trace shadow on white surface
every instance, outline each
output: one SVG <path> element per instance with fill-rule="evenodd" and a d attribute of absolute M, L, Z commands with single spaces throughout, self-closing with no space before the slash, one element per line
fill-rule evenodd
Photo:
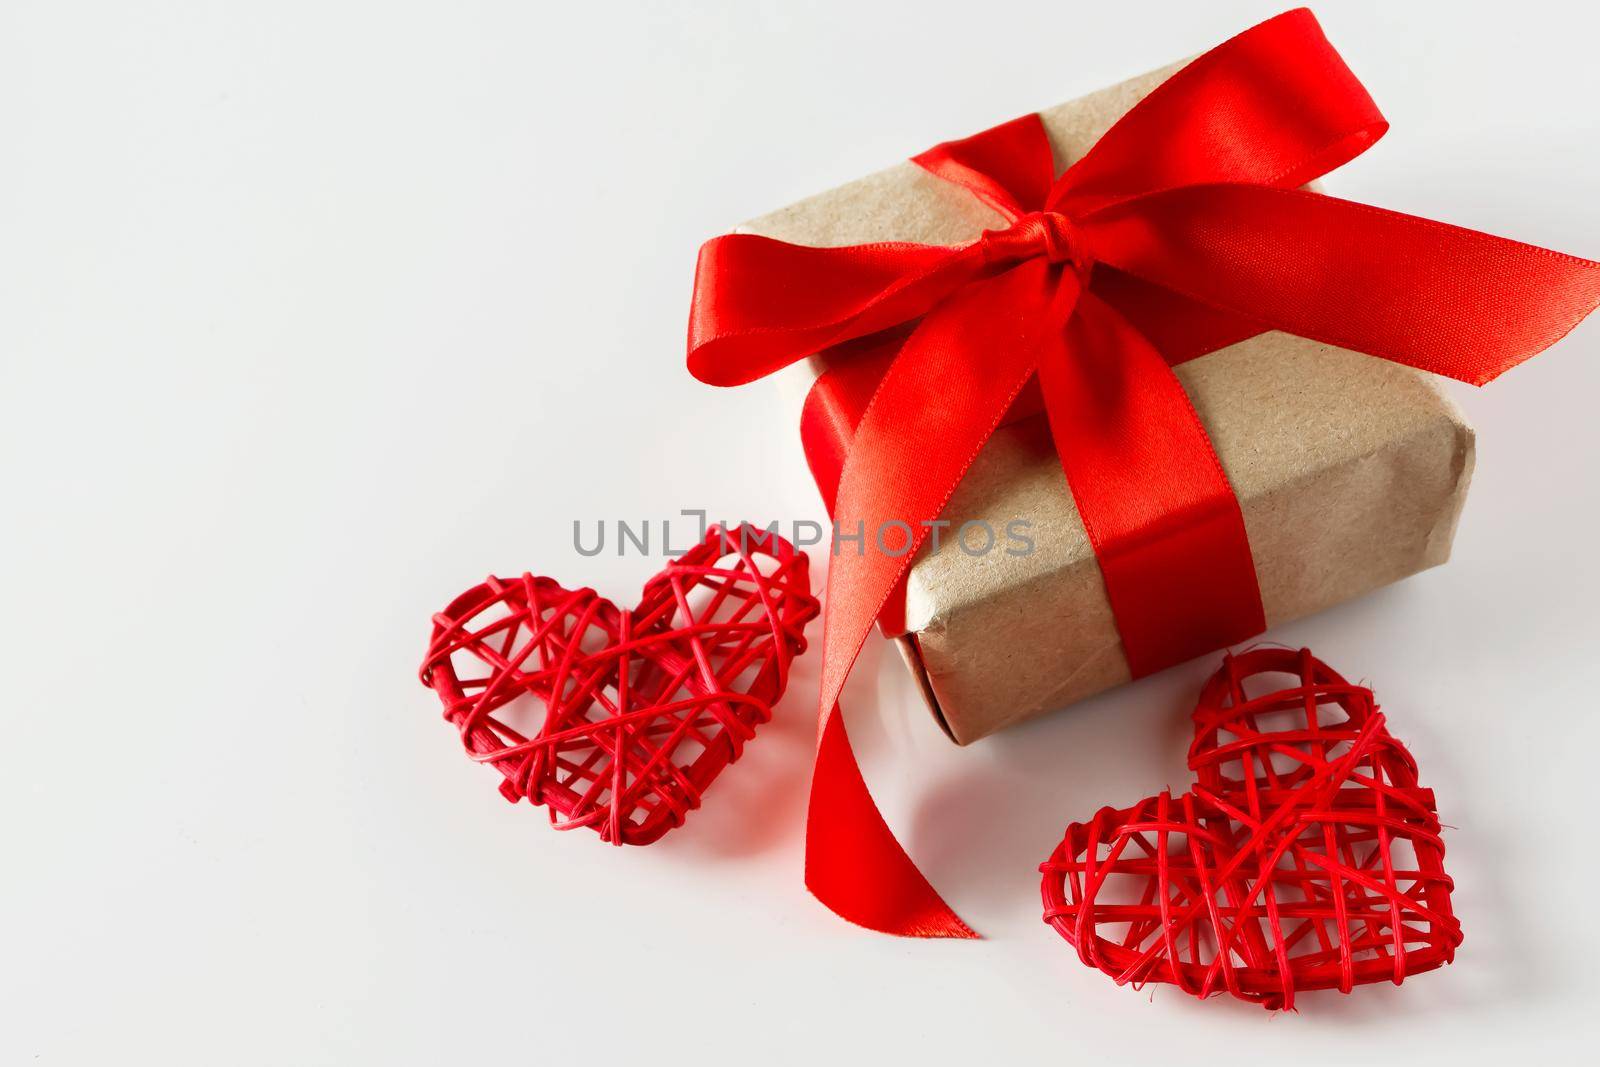
<path fill-rule="evenodd" d="M 802 839 L 808 787 L 817 734 L 815 712 L 817 698 L 821 620 L 814 620 L 807 629 L 808 651 L 793 662 L 787 688 L 774 709 L 772 720 L 760 727 L 739 760 L 725 769 L 708 791 L 700 809 L 690 815 L 685 824 L 660 841 L 660 853 L 688 865 L 741 860 Z"/>

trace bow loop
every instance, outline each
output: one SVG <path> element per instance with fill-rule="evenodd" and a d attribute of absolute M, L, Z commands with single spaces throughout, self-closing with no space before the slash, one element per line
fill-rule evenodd
<path fill-rule="evenodd" d="M 942 180 L 964 188 L 1011 223 L 1028 213 L 1042 209 L 1056 176 L 1054 155 L 1040 116 L 1033 112 L 964 139 L 946 142 L 914 157 L 912 162 Z"/>
<path fill-rule="evenodd" d="M 1375 143 L 1389 127 L 1375 103 L 1329 42 L 1311 11 L 1301 8 L 1281 14 L 1242 33 L 1189 63 L 1148 94 L 1063 173 L 1046 196 L 1045 208 L 1068 211 L 1083 221 L 1102 208 L 1163 190 L 1196 184 L 1242 182 L 1287 187 L 1302 185 L 1346 163 Z"/>

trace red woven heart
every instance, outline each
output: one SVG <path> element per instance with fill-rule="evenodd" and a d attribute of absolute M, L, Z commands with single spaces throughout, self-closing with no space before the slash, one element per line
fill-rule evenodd
<path fill-rule="evenodd" d="M 616 844 L 648 844 L 682 823 L 718 774 L 740 754 L 785 688 L 790 662 L 805 649 L 804 626 L 819 610 L 809 591 L 808 558 L 774 533 L 744 526 L 733 532 L 712 526 L 703 541 L 648 581 L 638 607 L 625 613 L 590 589 L 568 591 L 549 578 L 490 579 L 460 596 L 435 618 L 435 632 L 420 677 L 438 693 L 471 758 L 491 764 L 505 777 L 499 788 L 508 799 L 547 805 L 556 828 L 589 827 Z"/>
<path fill-rule="evenodd" d="M 1394 980 L 1448 964 L 1462 938 L 1451 904 L 1433 793 L 1418 786 L 1415 759 L 1387 730 L 1369 689 L 1351 685 L 1306 651 L 1263 648 L 1228 658 L 1204 688 L 1194 714 L 1196 734 L 1188 761 L 1198 780 L 1187 795 L 1163 793 L 1124 810 L 1102 809 L 1087 824 L 1073 824 L 1042 870 L 1045 919 L 1078 949 L 1081 959 L 1123 983 L 1165 982 L 1202 998 L 1223 991 L 1270 1009 L 1292 1009 L 1296 992 Z M 1245 680 L 1267 673 L 1299 675 L 1298 685 L 1260 695 L 1246 695 Z"/>

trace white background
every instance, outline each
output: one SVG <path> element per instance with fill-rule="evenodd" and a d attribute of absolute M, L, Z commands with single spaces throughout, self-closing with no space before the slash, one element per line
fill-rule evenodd
<path fill-rule="evenodd" d="M 779 389 L 701 387 L 683 371 L 683 326 L 697 243 L 733 223 L 960 135 L 1206 48 L 1278 9 L 1275 3 L 404 4 L 55 3 L 0 8 L 0 564 L 5 696 L 0 705 L 0 1060 L 11 1063 L 648 1062 L 1406 1062 L 1568 1052 L 1596 1039 L 1600 928 L 1594 921 L 1600 497 L 1595 478 L 1600 321 L 1484 391 L 1457 390 L 1481 434 L 1478 473 L 1451 566 L 1272 634 L 1371 682 L 1440 798 L 1466 942 L 1454 967 L 1393 987 L 1303 997 L 1298 1016 L 1114 987 L 1040 922 L 1035 869 L 1070 819 L 1186 782 L 1187 703 L 1212 662 L 1191 664 L 961 751 L 942 739 L 880 641 L 870 647 L 847 708 L 875 792 L 914 856 L 987 941 L 916 944 L 838 922 L 801 888 L 801 823 L 813 725 L 814 654 L 769 728 L 683 829 L 651 849 L 613 849 L 498 799 L 495 774 L 469 764 L 416 672 L 432 612 L 487 573 L 542 572 L 628 601 L 658 560 L 577 557 L 572 520 L 661 517 L 694 506 L 731 519 L 820 518 Z M 1395 124 L 1391 136 L 1329 183 L 1338 193 L 1600 258 L 1599 22 L 1579 5 L 1321 3 L 1323 24 Z"/>

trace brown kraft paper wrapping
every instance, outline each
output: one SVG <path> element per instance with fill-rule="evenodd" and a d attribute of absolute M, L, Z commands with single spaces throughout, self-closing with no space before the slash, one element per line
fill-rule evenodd
<path fill-rule="evenodd" d="M 1474 433 L 1433 377 L 1392 363 L 1280 333 L 1268 333 L 1184 364 L 1175 369 L 1208 432 L 1241 505 L 1269 625 L 1294 620 L 1446 561 L 1473 467 Z M 1040 415 L 1002 427 L 980 453 L 943 515 L 953 531 L 969 520 L 984 520 L 1000 537 L 995 551 L 970 556 L 947 534 L 938 550 L 923 549 L 908 576 L 902 650 L 939 722 L 960 745 L 1131 679 L 1096 560 Z M 752 221 L 738 229 L 810 246 L 846 245 L 888 240 L 958 244 L 1004 222 L 969 194 L 905 162 Z M 1178 67 L 1169 67 L 1041 112 L 1059 168 L 1081 156 L 1119 117 Z M 1027 520 L 1034 550 L 1026 555 L 1006 554 L 1005 528 L 1013 519 Z M 826 354 L 810 360 L 803 373 L 812 378 L 828 366 Z"/>

